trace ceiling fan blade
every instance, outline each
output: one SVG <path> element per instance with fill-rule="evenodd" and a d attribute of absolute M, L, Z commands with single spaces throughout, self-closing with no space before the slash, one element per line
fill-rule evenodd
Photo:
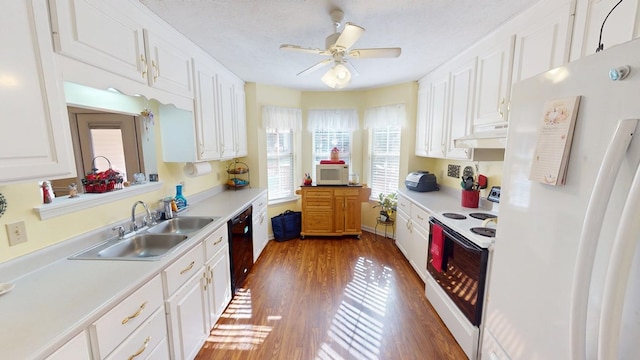
<path fill-rule="evenodd" d="M 320 68 L 333 61 L 333 59 L 329 58 L 330 59 L 325 59 L 302 71 L 297 74 L 297 76 L 298 76 L 312 72 Z"/>
<path fill-rule="evenodd" d="M 305 48 L 297 45 L 285 44 L 284 44 L 280 46 L 281 51 L 282 50 L 287 50 L 314 54 L 327 55 L 332 55 L 329 51 L 316 48 Z"/>
<path fill-rule="evenodd" d="M 354 49 L 348 53 L 349 56 L 355 58 L 388 58 L 399 57 L 401 53 L 401 48 L 372 48 L 370 49 Z"/>
<path fill-rule="evenodd" d="M 336 41 L 334 46 L 345 50 L 350 48 L 361 36 L 365 30 L 365 29 L 357 25 L 351 23 L 347 23 L 344 25 L 344 29 Z"/>

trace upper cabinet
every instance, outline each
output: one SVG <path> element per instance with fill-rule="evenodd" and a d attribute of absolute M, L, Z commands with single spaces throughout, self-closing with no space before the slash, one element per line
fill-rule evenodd
<path fill-rule="evenodd" d="M 2 61 L 2 73 L 0 77 L 0 101 L 3 119 L 0 123 L 0 132 L 4 135 L 0 145 L 0 185 L 12 182 L 73 177 L 76 173 L 70 132 L 60 76 L 54 64 L 46 2 L 35 0 L 18 0 L 3 3 L 2 19 L 5 30 L 0 33 L 0 44 L 3 50 Z"/>
<path fill-rule="evenodd" d="M 575 60 L 581 57 L 595 53 L 598 47 L 600 38 L 605 50 L 615 45 L 640 37 L 640 2 L 634 1 L 605 0 L 596 1 L 590 0 L 576 0 L 575 21 L 571 46 L 571 61 Z M 599 36 L 602 29 L 602 37 Z"/>
<path fill-rule="evenodd" d="M 441 66 L 419 81 L 417 130 L 415 155 L 442 158 L 469 160 L 501 160 L 502 153 L 498 151 L 493 152 L 456 148 L 453 140 L 487 130 L 507 128 L 509 114 L 511 85 L 518 81 L 561 65 L 568 61 L 574 8 L 573 1 L 543 0 L 501 27 L 467 50 Z"/>
<path fill-rule="evenodd" d="M 193 90 L 191 64 L 191 44 L 176 31 L 160 24 L 148 20 L 144 25 L 138 19 L 148 19 L 148 15 L 130 1 L 70 0 L 51 0 L 51 8 L 53 37 L 56 51 L 61 54 L 126 78 L 147 86 L 189 98 L 193 98 Z"/>
<path fill-rule="evenodd" d="M 245 156 L 247 155 L 247 140 L 246 117 L 244 82 L 228 74 L 221 73 L 218 78 L 219 84 L 218 86 L 220 95 L 219 98 L 220 104 L 218 113 L 221 126 L 221 137 L 220 141 L 221 147 L 221 159 L 228 159 Z"/>

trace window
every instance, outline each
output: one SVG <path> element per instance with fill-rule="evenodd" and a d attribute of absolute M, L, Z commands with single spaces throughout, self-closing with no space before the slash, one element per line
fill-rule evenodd
<path fill-rule="evenodd" d="M 347 130 L 324 130 L 315 130 L 313 136 L 313 154 L 314 164 L 319 164 L 321 160 L 330 159 L 331 151 L 334 147 L 338 148 L 340 151 L 340 159 L 345 161 L 348 165 L 350 161 L 350 155 L 351 131 Z"/>
<path fill-rule="evenodd" d="M 400 162 L 401 134 L 401 129 L 406 119 L 406 109 L 404 103 L 367 109 L 365 112 L 365 127 L 370 128 L 370 174 L 369 181 L 372 191 L 371 193 L 372 199 L 377 199 L 380 193 L 386 194 L 397 192 L 399 180 Z"/>
<path fill-rule="evenodd" d="M 379 193 L 389 194 L 398 190 L 400 157 L 401 132 L 399 127 L 391 128 L 374 128 L 371 132 L 372 136 L 371 143 L 371 167 L 370 184 L 372 191 L 372 196 L 377 198 Z"/>
<path fill-rule="evenodd" d="M 288 108 L 272 106 L 263 106 L 262 113 L 263 126 L 266 130 L 267 179 L 269 203 L 279 202 L 296 199 L 295 193 L 296 174 L 299 173 L 297 161 L 294 155 L 296 146 L 296 131 L 301 130 L 302 116 L 301 110 L 296 108 Z"/>
<path fill-rule="evenodd" d="M 269 196 L 269 200 L 280 200 L 294 197 L 294 174 L 293 131 L 287 130 L 267 129 L 267 169 Z"/>

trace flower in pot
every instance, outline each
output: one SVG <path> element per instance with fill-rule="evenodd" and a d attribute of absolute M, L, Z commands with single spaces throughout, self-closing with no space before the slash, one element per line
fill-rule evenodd
<path fill-rule="evenodd" d="M 385 222 L 390 220 L 392 214 L 396 211 L 397 207 L 397 194 L 395 193 L 383 194 L 385 193 L 380 193 L 378 197 L 378 204 L 373 207 L 380 207 L 380 220 Z"/>

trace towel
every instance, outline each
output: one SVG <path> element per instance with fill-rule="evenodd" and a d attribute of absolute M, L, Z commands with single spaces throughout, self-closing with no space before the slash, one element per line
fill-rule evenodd
<path fill-rule="evenodd" d="M 438 272 L 442 272 L 443 253 L 444 245 L 444 240 L 442 227 L 436 224 L 432 223 L 431 234 L 431 243 L 429 251 L 431 255 L 431 264 Z"/>
<path fill-rule="evenodd" d="M 345 161 L 343 160 L 320 160 L 320 164 L 345 164 Z"/>

